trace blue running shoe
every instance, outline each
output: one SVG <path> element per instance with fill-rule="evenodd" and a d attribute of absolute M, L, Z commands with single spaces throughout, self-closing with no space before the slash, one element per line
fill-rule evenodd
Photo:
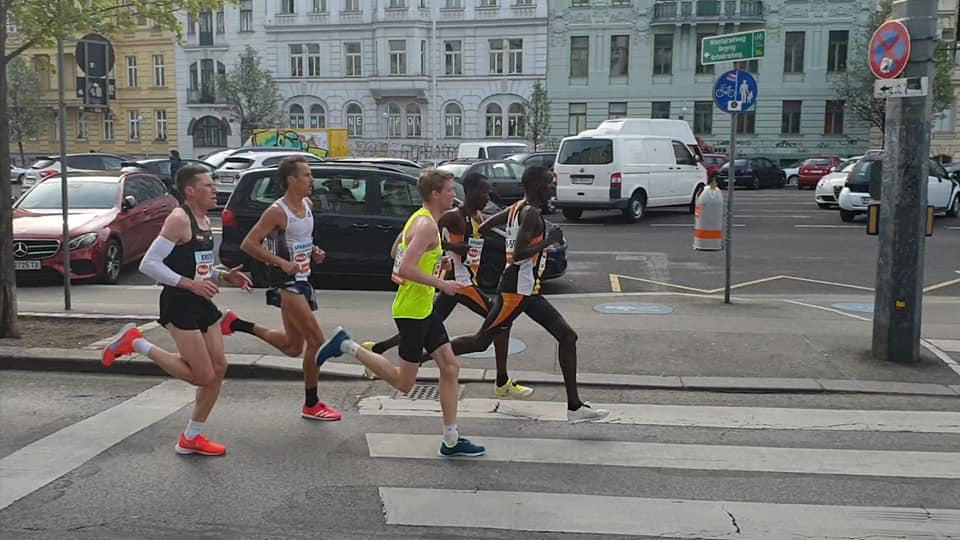
<path fill-rule="evenodd" d="M 341 347 L 342 343 L 351 338 L 342 327 L 337 326 L 334 335 L 323 344 L 316 355 L 316 364 L 320 366 L 331 358 L 338 357 L 343 354 Z"/>
<path fill-rule="evenodd" d="M 439 452 L 441 456 L 448 457 L 464 456 L 471 457 L 477 457 L 485 454 L 485 447 L 471 443 L 468 439 L 460 437 L 454 446 L 448 446 L 445 442 L 441 442 L 440 450 Z"/>

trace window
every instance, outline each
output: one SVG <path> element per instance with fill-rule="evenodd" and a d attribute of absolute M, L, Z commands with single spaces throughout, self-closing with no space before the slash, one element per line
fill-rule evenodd
<path fill-rule="evenodd" d="M 304 109 L 299 104 L 294 104 L 289 107 L 288 127 L 293 128 L 299 128 L 301 129 L 305 127 Z"/>
<path fill-rule="evenodd" d="M 697 41 L 696 46 L 696 74 L 712 74 L 715 72 L 713 64 L 708 65 L 704 65 L 701 63 L 702 57 L 702 44 L 704 39 L 715 35 L 711 33 L 703 33 L 696 36 Z"/>
<path fill-rule="evenodd" d="M 295 14 L 295 0 L 280 0 L 280 10 L 281 14 Z"/>
<path fill-rule="evenodd" d="M 422 204 L 422 200 L 417 190 L 414 182 L 405 180 L 400 178 L 389 178 L 381 181 L 380 186 L 381 197 L 383 205 L 383 214 L 407 218 L 410 214 L 419 209 Z"/>
<path fill-rule="evenodd" d="M 327 13 L 327 0 L 313 0 L 313 12 L 318 13 Z"/>
<path fill-rule="evenodd" d="M 315 129 L 326 128 L 325 119 L 325 110 L 323 106 L 319 104 L 315 104 L 310 106 L 310 128 Z"/>
<path fill-rule="evenodd" d="M 671 106 L 670 102 L 652 102 L 651 118 L 658 119 L 669 119 Z"/>
<path fill-rule="evenodd" d="M 349 105 L 346 110 L 346 121 L 349 136 L 355 136 L 359 137 L 363 135 L 363 115 L 362 108 L 357 104 L 354 103 Z"/>
<path fill-rule="evenodd" d="M 502 39 L 493 39 L 489 41 L 489 74 L 503 74 L 504 70 L 504 43 Z"/>
<path fill-rule="evenodd" d="M 462 41 L 444 41 L 445 59 L 445 75 L 462 75 L 462 66 L 463 60 Z"/>
<path fill-rule="evenodd" d="M 627 115 L 627 102 L 612 102 L 608 104 L 608 118 L 611 119 L 625 118 Z"/>
<path fill-rule="evenodd" d="M 344 0 L 344 7 L 343 11 L 348 12 L 360 12 L 360 0 Z"/>
<path fill-rule="evenodd" d="M 755 134 L 755 111 L 749 111 L 751 112 L 741 113 L 736 115 L 736 134 Z"/>
<path fill-rule="evenodd" d="M 783 101 L 782 106 L 781 129 L 781 133 L 786 134 L 796 134 L 800 133 L 801 110 L 802 105 L 802 101 Z"/>
<path fill-rule="evenodd" d="M 673 141 L 672 143 L 677 165 L 689 165 L 696 166 L 697 162 L 685 144 L 678 141 Z"/>
<path fill-rule="evenodd" d="M 362 50 L 360 42 L 352 42 L 348 43 L 345 43 L 345 50 L 346 60 L 345 64 L 346 68 L 345 76 L 350 77 L 358 77 L 362 76 Z"/>
<path fill-rule="evenodd" d="M 319 44 L 307 44 L 308 74 L 309 77 L 320 77 L 320 49 Z"/>
<path fill-rule="evenodd" d="M 583 36 L 571 37 L 570 62 L 570 78 L 587 78 L 589 70 L 589 37 Z"/>
<path fill-rule="evenodd" d="M 60 139 L 60 133 L 59 114 L 56 112 L 54 112 L 53 117 L 53 126 L 54 140 L 59 141 Z"/>
<path fill-rule="evenodd" d="M 154 87 L 165 87 L 165 64 L 163 55 L 153 55 L 154 75 Z"/>
<path fill-rule="evenodd" d="M 523 39 L 510 39 L 508 42 L 508 73 L 513 74 L 518 74 L 523 73 Z"/>
<path fill-rule="evenodd" d="M 83 110 L 78 111 L 77 130 L 77 139 L 82 140 L 88 139 L 88 129 L 86 115 Z"/>
<path fill-rule="evenodd" d="M 108 112 L 104 112 L 102 120 L 102 140 L 107 141 L 114 139 L 114 125 L 112 113 Z"/>
<path fill-rule="evenodd" d="M 407 7 L 407 3 L 406 0 L 388 0 L 387 9 L 403 9 Z"/>
<path fill-rule="evenodd" d="M 128 136 L 129 140 L 134 141 L 140 140 L 140 124 L 142 120 L 137 110 L 130 110 L 128 113 Z"/>
<path fill-rule="evenodd" d="M 127 70 L 127 86 L 133 88 L 138 86 L 137 60 L 136 56 L 126 56 Z"/>
<path fill-rule="evenodd" d="M 693 129 L 695 134 L 712 134 L 713 102 L 709 101 L 696 101 L 694 105 L 694 124 Z"/>
<path fill-rule="evenodd" d="M 450 103 L 445 106 L 444 111 L 445 135 L 447 137 L 462 137 L 463 117 L 463 112 L 461 107 L 455 103 Z"/>
<path fill-rule="evenodd" d="M 216 34 L 225 34 L 225 17 L 224 12 L 225 11 L 221 10 L 216 13 Z"/>
<path fill-rule="evenodd" d="M 406 42 L 403 40 L 389 40 L 390 74 L 393 75 L 406 75 Z"/>
<path fill-rule="evenodd" d="M 802 73 L 804 70 L 804 52 L 805 32 L 786 32 L 784 50 L 784 73 Z"/>
<path fill-rule="evenodd" d="M 577 134 L 586 129 L 586 118 L 587 108 L 585 103 L 570 103 L 568 111 L 568 133 L 573 135 Z"/>
<path fill-rule="evenodd" d="M 240 26 L 239 30 L 242 32 L 253 32 L 253 17 L 252 0 L 241 0 L 239 13 L 240 19 Z"/>
<path fill-rule="evenodd" d="M 206 116 L 197 121 L 193 131 L 194 147 L 227 147 L 227 134 L 222 121 L 212 116 Z"/>
<path fill-rule="evenodd" d="M 611 36 L 610 51 L 610 76 L 627 76 L 629 68 L 629 35 L 618 35 L 616 36 Z"/>
<path fill-rule="evenodd" d="M 421 109 L 419 105 L 415 103 L 410 103 L 405 107 L 407 137 L 422 137 L 422 126 Z"/>
<path fill-rule="evenodd" d="M 653 75 L 672 75 L 673 38 L 673 34 L 659 34 L 654 36 L 654 58 Z"/>
<path fill-rule="evenodd" d="M 839 31 L 829 31 L 827 70 L 829 72 L 842 72 L 846 70 L 848 49 L 849 33 L 846 29 Z"/>
<path fill-rule="evenodd" d="M 755 74 L 758 73 L 758 62 L 757 58 L 752 60 L 734 62 L 734 68 L 740 70 Z"/>
<path fill-rule="evenodd" d="M 304 49 L 303 45 L 297 44 L 289 44 L 290 62 L 290 75 L 293 77 L 303 77 L 304 73 Z"/>
<path fill-rule="evenodd" d="M 502 113 L 502 109 L 497 103 L 492 103 L 487 106 L 485 113 L 485 137 L 503 137 Z"/>
<path fill-rule="evenodd" d="M 165 141 L 167 138 L 167 117 L 166 110 L 160 109 L 155 110 L 155 139 L 159 141 Z"/>
<path fill-rule="evenodd" d="M 934 124 L 933 131 L 940 133 L 949 133 L 953 131 L 953 122 L 954 118 L 952 108 L 949 107 L 933 115 L 933 122 Z"/>
<path fill-rule="evenodd" d="M 571 6 L 574 7 L 588 7 L 589 5 L 589 0 L 571 0 Z"/>
<path fill-rule="evenodd" d="M 194 17 L 191 13 L 187 13 L 187 35 L 194 35 L 196 31 L 196 22 Z"/>
<path fill-rule="evenodd" d="M 314 203 L 314 208 L 348 214 L 368 214 L 369 210 L 366 199 L 369 192 L 366 178 L 360 175 L 352 176 L 344 174 L 336 174 L 336 176 L 322 177 L 315 178 L 313 191 L 311 197 Z"/>
<path fill-rule="evenodd" d="M 509 106 L 508 113 L 508 137 L 525 137 L 526 133 L 526 123 L 524 106 L 519 103 L 514 103 Z"/>
<path fill-rule="evenodd" d="M 401 110 L 398 104 L 392 103 L 387 104 L 388 136 L 391 137 L 402 137 L 402 131 Z"/>
<path fill-rule="evenodd" d="M 824 134 L 833 135 L 843 134 L 844 128 L 844 101 L 840 100 L 832 100 L 826 102 L 825 117 Z"/>
<path fill-rule="evenodd" d="M 427 40 L 421 40 L 420 45 L 420 75 L 427 75 Z"/>
<path fill-rule="evenodd" d="M 498 5 L 498 0 L 480 0 L 480 7 L 497 7 Z"/>
<path fill-rule="evenodd" d="M 444 5 L 444 9 L 463 9 L 463 0 L 446 0 Z"/>

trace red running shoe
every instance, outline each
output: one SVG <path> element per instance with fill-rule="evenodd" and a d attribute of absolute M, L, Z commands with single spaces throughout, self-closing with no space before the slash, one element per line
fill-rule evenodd
<path fill-rule="evenodd" d="M 111 339 L 103 351 L 101 360 L 104 367 L 110 367 L 117 357 L 134 353 L 133 343 L 136 339 L 143 338 L 143 335 L 134 323 L 128 323 L 115 335 Z"/>
<path fill-rule="evenodd" d="M 192 439 L 187 439 L 184 433 L 181 433 L 178 442 L 175 446 L 175 451 L 180 455 L 197 454 L 208 456 L 223 456 L 226 452 L 225 446 L 209 440 L 200 433 Z"/>
<path fill-rule="evenodd" d="M 342 417 L 342 413 L 332 408 L 322 401 L 317 401 L 319 402 L 312 407 L 303 406 L 301 416 L 306 419 L 325 421 L 339 421 Z"/>
<path fill-rule="evenodd" d="M 233 334 L 232 323 L 239 318 L 233 311 L 228 309 L 224 314 L 220 322 L 221 332 L 223 336 L 228 336 Z"/>

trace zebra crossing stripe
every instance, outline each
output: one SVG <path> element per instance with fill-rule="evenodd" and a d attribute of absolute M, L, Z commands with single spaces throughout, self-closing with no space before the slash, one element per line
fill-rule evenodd
<path fill-rule="evenodd" d="M 611 414 L 599 423 L 742 429 L 905 432 L 960 434 L 960 412 L 940 411 L 862 410 L 713 406 L 664 405 L 657 404 L 594 404 L 593 406 L 610 410 Z M 516 401 L 476 398 L 469 398 L 459 401 L 458 417 L 469 418 L 534 420 L 539 421 L 566 421 L 566 409 L 563 403 L 538 401 Z M 440 416 L 439 402 L 435 401 L 396 399 L 389 396 L 373 396 L 360 400 L 359 414 L 387 416 Z"/>
<path fill-rule="evenodd" d="M 725 470 L 757 472 L 894 477 L 960 479 L 960 453 L 909 451 L 892 451 L 680 444 L 592 440 L 489 437 L 476 436 L 474 442 L 485 445 L 488 455 L 473 461 L 512 462 L 708 470 Z M 434 435 L 367 433 L 366 437 L 370 456 L 376 458 L 442 459 L 438 455 L 438 437 Z"/>
<path fill-rule="evenodd" d="M 953 538 L 960 535 L 960 510 L 901 507 L 869 507 L 646 498 L 573 494 L 380 487 L 379 493 L 385 511 L 387 524 L 432 527 L 480 528 L 565 533 L 633 535 L 654 537 L 759 540 L 791 538 Z"/>

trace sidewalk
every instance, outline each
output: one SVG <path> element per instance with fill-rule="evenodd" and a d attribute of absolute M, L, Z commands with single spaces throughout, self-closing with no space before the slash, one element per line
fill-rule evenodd
<path fill-rule="evenodd" d="M 733 305 L 724 305 L 719 298 L 676 294 L 589 294 L 551 296 L 551 300 L 579 334 L 579 366 L 582 383 L 652 388 L 819 392 L 870 392 L 960 395 L 960 369 L 947 363 L 960 357 L 960 353 L 940 350 L 933 343 L 952 344 L 960 332 L 960 301 L 953 298 L 927 298 L 924 311 L 924 335 L 931 350 L 922 350 L 920 363 L 911 365 L 878 362 L 870 356 L 870 313 L 845 312 L 831 306 L 838 302 L 871 302 L 872 298 L 860 296 L 738 298 Z M 390 316 L 391 292 L 318 291 L 319 321 L 326 332 L 341 324 L 358 340 L 386 338 L 396 331 Z M 524 316 L 513 327 L 510 363 L 511 376 L 531 383 L 560 382 L 554 339 Z M 74 313 L 140 316 L 142 323 L 155 315 L 158 290 L 152 287 L 92 287 L 74 288 Z M 299 377 L 300 360 L 286 358 L 252 336 L 238 335 L 225 340 L 234 376 Z M 264 306 L 262 290 L 251 294 L 229 289 L 220 294 L 217 304 L 264 325 L 280 327 L 279 310 Z M 91 362 L 93 351 L 0 351 L 4 367 L 26 367 L 31 362 L 52 362 L 65 368 Z M 62 312 L 61 298 L 49 289 L 19 289 L 20 312 Z M 482 357 L 462 358 L 464 381 L 493 380 L 492 350 Z M 451 336 L 476 331 L 481 320 L 466 310 L 456 310 L 447 323 Z M 326 366 L 331 375 L 361 377 L 363 369 L 354 361 Z M 166 330 L 147 323 L 147 337 L 164 347 L 173 347 Z M 154 368 L 137 359 L 111 369 L 147 372 Z M 609 305 L 614 314 L 599 313 L 595 308 L 601 304 L 621 304 L 626 302 L 636 306 Z M 647 312 L 657 308 L 670 314 L 624 314 L 637 307 Z"/>

